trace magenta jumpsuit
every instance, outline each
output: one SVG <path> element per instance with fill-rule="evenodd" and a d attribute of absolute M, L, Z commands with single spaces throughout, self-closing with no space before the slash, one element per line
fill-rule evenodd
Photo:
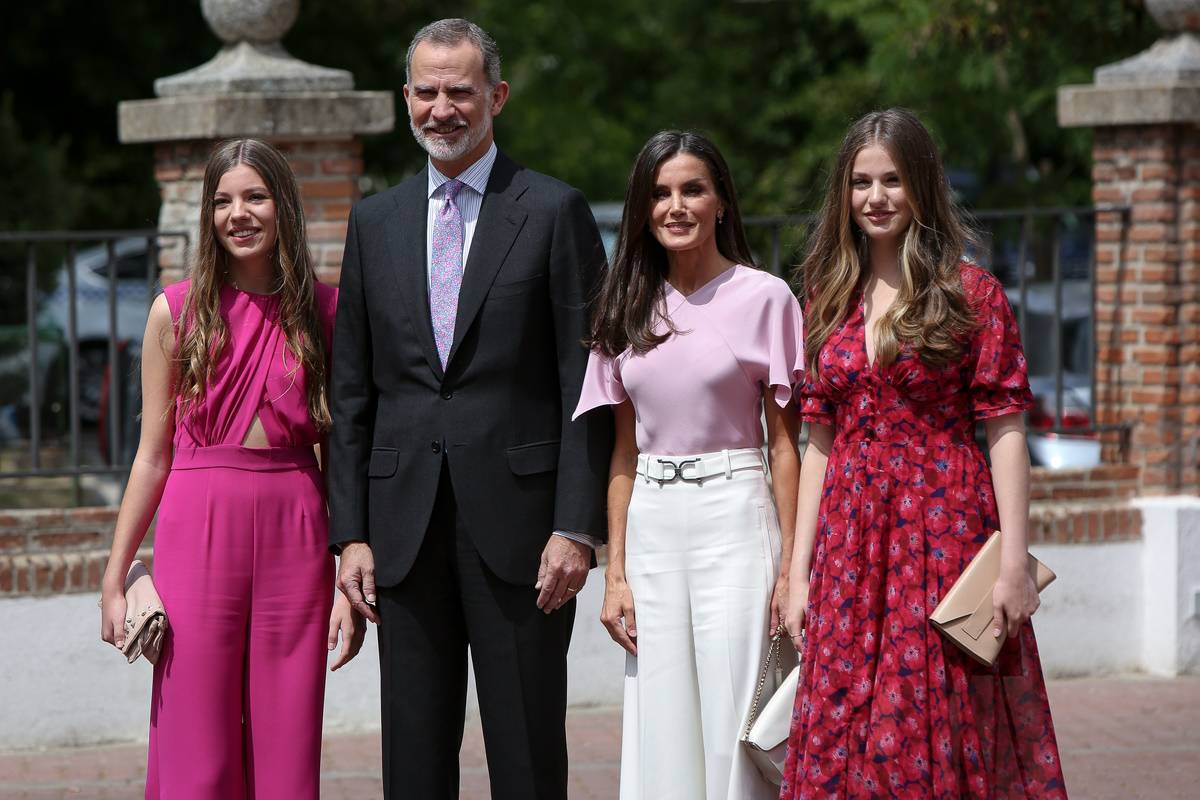
<path fill-rule="evenodd" d="M 158 511 L 154 546 L 154 579 L 168 614 L 169 626 L 164 651 L 154 670 L 146 796 L 158 800 L 241 800 L 245 798 L 317 798 L 328 625 L 333 595 L 333 561 L 327 543 L 327 516 L 324 482 L 313 453 L 320 437 L 307 412 L 305 375 L 288 350 L 278 319 L 280 296 L 245 293 L 225 284 L 220 290 L 221 312 L 228 327 L 227 341 L 201 405 L 186 417 L 176 408 L 173 461 Z M 328 348 L 338 290 L 318 284 L 315 296 Z M 181 312 L 190 280 L 165 288 L 178 342 Z M 270 447 L 242 447 L 257 415 Z"/>

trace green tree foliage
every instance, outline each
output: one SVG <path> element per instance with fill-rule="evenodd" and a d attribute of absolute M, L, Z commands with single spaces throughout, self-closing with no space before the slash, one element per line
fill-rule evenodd
<path fill-rule="evenodd" d="M 823 174 L 848 123 L 869 109 L 899 104 L 914 108 L 931 124 L 957 174 L 974 178 L 968 199 L 981 206 L 1088 202 L 1089 132 L 1058 129 L 1053 108 L 1058 85 L 1090 81 L 1093 68 L 1139 51 L 1158 35 L 1137 0 L 824 0 L 818 4 L 791 0 L 617 0 L 596 4 L 557 0 L 462 0 L 304 0 L 299 21 L 284 43 L 298 58 L 353 71 L 358 88 L 396 91 L 399 128 L 391 135 L 367 139 L 366 161 L 374 189 L 393 183 L 419 166 L 424 158 L 407 133 L 400 93 L 407 42 L 423 22 L 452 13 L 470 17 L 489 29 L 500 43 L 513 97 L 497 125 L 500 144 L 523 162 L 576 184 L 595 200 L 620 199 L 632 159 L 647 136 L 664 127 L 694 127 L 712 134 L 730 159 L 749 213 L 795 213 L 819 203 Z M 0 228 L 153 226 L 158 206 L 150 148 L 116 143 L 115 106 L 119 100 L 152 97 L 153 79 L 199 65 L 220 47 L 193 3 L 45 0 L 34 7 L 0 11 L 0 87 L 13 96 L 8 125 L 22 144 L 13 150 L 26 167 L 0 172 L 0 196 L 11 202 L 0 209 Z"/>

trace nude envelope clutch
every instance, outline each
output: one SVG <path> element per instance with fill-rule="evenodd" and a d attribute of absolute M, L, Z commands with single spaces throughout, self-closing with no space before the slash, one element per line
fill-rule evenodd
<path fill-rule="evenodd" d="M 152 581 L 150 574 L 144 563 L 136 559 L 131 565 L 125 584 L 127 611 L 125 623 L 125 642 L 122 650 L 129 663 L 133 663 L 141 655 L 149 662 L 155 664 L 160 654 L 168 625 L 165 609 Z"/>
<path fill-rule="evenodd" d="M 987 666 L 993 666 L 1007 635 L 1002 631 L 1000 637 L 992 636 L 991 629 L 994 612 L 992 593 L 1000 572 L 1001 556 L 1001 535 L 999 531 L 993 533 L 935 609 L 929 622 L 952 642 L 977 661 Z M 1056 578 L 1055 573 L 1030 554 L 1029 567 L 1039 593 Z"/>

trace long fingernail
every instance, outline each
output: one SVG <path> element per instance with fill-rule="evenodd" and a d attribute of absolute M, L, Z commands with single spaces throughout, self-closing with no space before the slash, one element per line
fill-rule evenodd
<path fill-rule="evenodd" d="M 367 594 L 366 597 L 367 602 L 373 604 L 376 602 L 376 598 L 374 594 Z"/>
<path fill-rule="evenodd" d="M 543 581 L 539 580 L 535 583 L 533 588 L 538 589 L 542 588 L 542 582 Z"/>

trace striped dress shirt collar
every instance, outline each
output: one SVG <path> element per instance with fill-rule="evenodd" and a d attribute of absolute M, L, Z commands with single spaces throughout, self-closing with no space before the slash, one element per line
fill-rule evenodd
<path fill-rule="evenodd" d="M 457 176 L 457 179 L 482 197 L 485 192 L 488 181 L 498 153 L 498 148 L 493 141 L 484 155 Z M 449 180 L 448 176 L 443 175 L 430 160 L 428 164 L 428 196 L 432 199 L 445 182 Z"/>

